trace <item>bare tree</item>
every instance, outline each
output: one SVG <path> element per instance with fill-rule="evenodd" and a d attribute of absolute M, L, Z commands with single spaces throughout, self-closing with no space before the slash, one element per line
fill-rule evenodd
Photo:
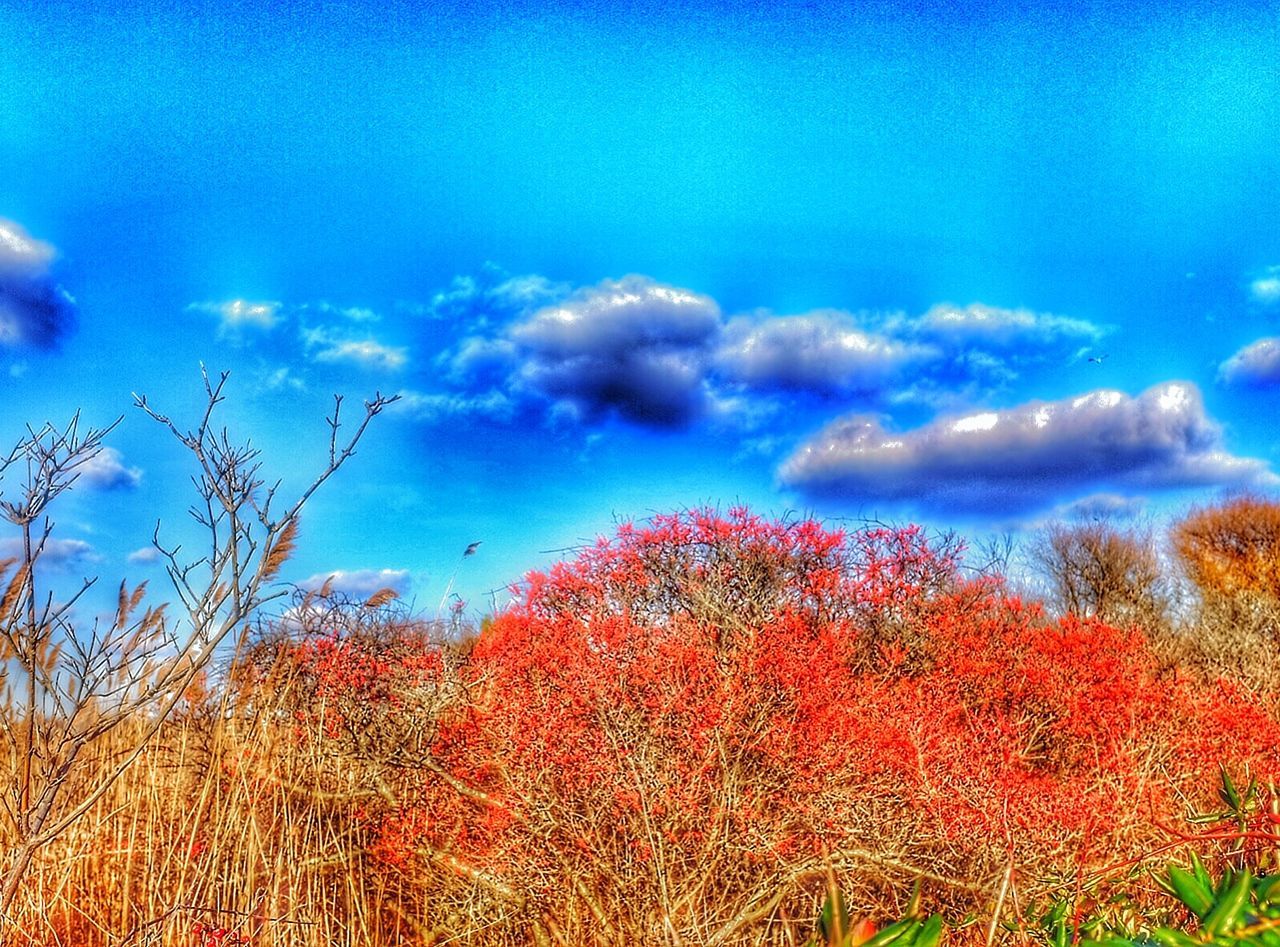
<path fill-rule="evenodd" d="M 1168 605 L 1163 573 L 1151 533 L 1140 529 L 1122 530 L 1104 520 L 1075 525 L 1052 523 L 1031 551 L 1031 557 L 1048 584 L 1050 601 L 1062 611 L 1119 625 L 1135 625 L 1152 631 L 1166 623 Z"/>
<path fill-rule="evenodd" d="M 279 480 L 268 487 L 256 449 L 212 425 L 228 376 L 213 381 L 201 367 L 207 402 L 196 428 L 185 431 L 152 407 L 145 396 L 135 395 L 136 406 L 167 429 L 195 459 L 197 500 L 189 511 L 208 539 L 203 556 L 184 558 L 180 547 L 161 544 L 158 523 L 154 540 L 187 620 L 170 623 L 164 605 L 140 611 L 146 587 L 121 585 L 114 617 L 85 627 L 74 624 L 72 606 L 95 581 L 88 578 L 66 601 L 37 597 L 36 576 L 54 526 L 45 511 L 103 448 L 103 439 L 114 426 L 81 432 L 77 415 L 65 429 L 31 430 L 0 464 L 0 474 L 25 465 L 25 480 L 16 498 L 0 500 L 0 514 L 23 530 L 21 556 L 2 565 L 1 577 L 17 564 L 0 604 L 0 725 L 13 774 L 10 791 L 0 797 L 16 843 L 0 884 L 0 942 L 4 941 L 5 918 L 34 855 L 85 815 L 143 751 L 207 663 L 217 646 L 266 602 L 286 592 L 272 590 L 272 583 L 297 542 L 299 513 L 315 491 L 353 455 L 371 420 L 397 398 L 374 394 L 350 438 L 340 440 L 342 398 L 337 396 L 330 416 L 328 462 L 291 505 L 276 509 Z M 87 772 L 79 765 L 93 741 L 127 721 L 140 721 L 129 751 L 104 770 Z"/>

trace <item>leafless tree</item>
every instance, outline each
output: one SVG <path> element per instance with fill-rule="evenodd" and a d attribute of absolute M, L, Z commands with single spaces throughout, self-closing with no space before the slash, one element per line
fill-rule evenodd
<path fill-rule="evenodd" d="M 1168 610 L 1167 593 L 1158 554 L 1150 531 L 1136 528 L 1124 530 L 1104 520 L 1080 524 L 1055 523 L 1048 526 L 1031 551 L 1033 561 L 1048 584 L 1050 601 L 1062 611 L 1119 625 L 1135 625 L 1152 631 L 1165 623 Z"/>
<path fill-rule="evenodd" d="M 397 398 L 374 394 L 350 438 L 340 439 L 342 398 L 337 395 L 329 426 L 328 463 L 288 507 L 277 507 L 278 481 L 268 487 L 256 448 L 236 441 L 212 422 L 229 375 L 223 372 L 215 383 L 202 368 L 206 400 L 198 425 L 185 431 L 137 394 L 136 406 L 168 430 L 194 458 L 197 500 L 189 511 L 209 542 L 202 556 L 185 558 L 180 547 L 163 545 L 158 522 L 154 539 L 184 614 L 183 620 L 169 620 L 164 606 L 142 608 L 146 583 L 132 589 L 121 583 L 114 617 L 85 627 L 75 622 L 72 607 L 95 581 L 89 578 L 63 602 L 37 588 L 38 569 L 54 527 L 46 509 L 103 449 L 103 440 L 112 428 L 80 430 L 78 415 L 64 428 L 32 429 L 0 463 L 0 475 L 20 468 L 26 475 L 15 496 L 0 499 L 0 515 L 22 529 L 21 555 L 3 564 L 0 578 L 16 567 L 0 601 L 0 729 L 12 777 L 9 790 L 0 795 L 14 845 L 0 883 L 0 944 L 5 940 L 6 916 L 35 854 L 83 817 L 144 750 L 223 640 L 267 602 L 285 592 L 274 590 L 273 581 L 297 542 L 299 513 L 315 491 L 353 455 L 371 420 Z M 94 741 L 128 721 L 140 721 L 129 751 L 101 771 L 85 772 L 80 765 Z"/>

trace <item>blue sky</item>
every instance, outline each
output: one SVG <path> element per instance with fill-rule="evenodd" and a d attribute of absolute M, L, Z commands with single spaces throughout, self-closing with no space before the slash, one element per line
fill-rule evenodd
<path fill-rule="evenodd" d="M 1274 490 L 1280 462 L 1273 424 L 1280 391 L 1280 14 L 1273 4 L 938 5 L 878 4 L 411 4 L 379 3 L 30 5 L 2 1 L 0 9 L 0 387 L 4 438 L 17 440 L 27 422 L 123 419 L 100 470 L 61 505 L 58 536 L 66 574 L 161 579 L 143 555 L 156 520 L 183 536 L 189 469 L 179 448 L 130 404 L 135 390 L 181 420 L 200 409 L 199 363 L 232 372 L 223 420 L 262 448 L 268 469 L 293 485 L 322 462 L 330 395 L 402 394 L 351 464 L 309 507 L 291 581 L 341 572 L 353 588 L 391 582 L 432 612 L 450 582 L 475 612 L 506 596 L 489 594 L 625 519 L 705 503 L 844 517 L 906 518 L 978 532 L 1102 510 L 1157 516 L 1232 489 Z"/>

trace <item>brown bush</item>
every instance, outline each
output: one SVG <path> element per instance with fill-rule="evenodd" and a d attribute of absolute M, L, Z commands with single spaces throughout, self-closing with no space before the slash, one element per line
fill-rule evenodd
<path fill-rule="evenodd" d="M 1211 507 L 1194 509 L 1172 528 L 1172 544 L 1184 571 L 1200 597 L 1194 635 L 1187 643 L 1192 660 L 1210 673 L 1225 674 L 1272 693 L 1280 692 L 1280 502 L 1244 495 Z"/>
<path fill-rule="evenodd" d="M 1033 559 L 1047 582 L 1050 603 L 1064 613 L 1095 619 L 1121 627 L 1136 626 L 1150 632 L 1167 625 L 1168 595 L 1153 537 L 1149 530 L 1121 529 L 1109 523 L 1100 521 L 1086 524 L 1055 523 L 1049 526 L 1032 552 Z"/>

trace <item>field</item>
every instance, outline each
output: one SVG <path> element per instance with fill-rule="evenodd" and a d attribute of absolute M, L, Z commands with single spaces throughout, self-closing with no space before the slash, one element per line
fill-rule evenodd
<path fill-rule="evenodd" d="M 190 679 L 162 724 L 144 714 L 122 720 L 86 744 L 67 773 L 57 805 L 68 811 L 122 761 L 131 761 L 98 799 L 35 853 L 7 910 L 5 944 L 673 944 L 799 944 L 815 934 L 819 905 L 836 890 L 859 925 L 853 943 L 900 916 L 940 913 L 950 943 L 1040 943 L 1185 926 L 1194 916 L 1159 888 L 1168 866 L 1199 856 L 1212 878 L 1270 877 L 1276 866 L 1280 720 L 1275 584 L 1276 506 L 1247 498 L 1188 515 L 1171 536 L 1193 604 L 1175 607 L 1156 564 L 1152 536 L 1098 524 L 1055 527 L 1038 550 L 1054 606 L 1074 594 L 1077 614 L 1019 598 L 995 568 L 968 568 L 960 540 L 912 527 L 831 531 L 812 521 L 767 521 L 744 510 L 692 510 L 629 527 L 524 585 L 519 603 L 475 628 L 414 617 L 388 592 L 360 602 L 329 588 L 297 593 L 278 617 L 240 625 L 228 654 Z M 20 850 L 21 718 L 9 717 L 6 849 Z M 50 744 L 37 745 L 31 780 L 49 779 Z M 1250 523 L 1252 548 L 1221 541 Z M 51 718 L 36 731 L 53 742 Z"/>

